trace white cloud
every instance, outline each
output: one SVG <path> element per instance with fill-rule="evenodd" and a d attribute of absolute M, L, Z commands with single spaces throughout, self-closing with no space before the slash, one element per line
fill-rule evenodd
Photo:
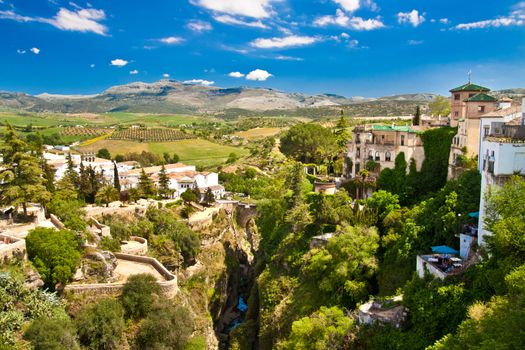
<path fill-rule="evenodd" d="M 111 65 L 113 66 L 122 67 L 126 66 L 129 62 L 128 61 L 123 59 L 118 58 L 116 59 L 111 60 Z"/>
<path fill-rule="evenodd" d="M 50 18 L 23 16 L 11 10 L 5 11 L 0 11 L 0 19 L 8 19 L 20 22 L 36 22 L 49 24 L 59 29 L 69 31 L 92 32 L 101 35 L 107 35 L 108 29 L 105 25 L 98 23 L 107 18 L 103 10 L 91 8 L 86 8 L 86 9 L 76 6 L 74 10 L 69 10 L 61 7 L 54 17 Z"/>
<path fill-rule="evenodd" d="M 25 54 L 26 52 L 26 50 L 21 49 L 17 49 L 17 53 L 20 54 Z"/>
<path fill-rule="evenodd" d="M 41 50 L 38 48 L 34 47 L 29 50 L 34 54 L 37 55 L 39 54 Z"/>
<path fill-rule="evenodd" d="M 413 46 L 418 45 L 420 45 L 424 43 L 424 40 L 408 40 L 407 42 L 408 44 Z"/>
<path fill-rule="evenodd" d="M 300 57 L 288 56 L 283 55 L 279 55 L 275 57 L 276 60 L 289 61 L 303 61 L 304 59 Z"/>
<path fill-rule="evenodd" d="M 398 21 L 400 23 L 410 23 L 413 27 L 417 27 L 422 24 L 425 20 L 424 14 L 419 15 L 419 11 L 414 9 L 414 10 L 405 13 L 401 12 L 400 11 L 397 15 Z"/>
<path fill-rule="evenodd" d="M 317 26 L 322 27 L 330 25 L 334 25 L 349 28 L 356 30 L 372 30 L 381 28 L 386 27 L 379 17 L 374 19 L 364 19 L 360 17 L 350 17 L 343 12 L 342 10 L 338 9 L 335 16 L 328 15 L 319 17 L 314 20 L 314 25 Z"/>
<path fill-rule="evenodd" d="M 139 73 L 139 71 L 135 69 L 136 70 L 132 70 L 128 73 L 131 75 L 135 75 Z"/>
<path fill-rule="evenodd" d="M 353 12 L 360 8 L 360 0 L 333 0 L 334 2 L 338 4 L 345 10 L 349 12 Z"/>
<path fill-rule="evenodd" d="M 344 39 L 346 39 L 350 38 L 350 35 L 344 32 L 340 34 L 340 37 Z"/>
<path fill-rule="evenodd" d="M 215 84 L 215 82 L 214 81 L 210 81 L 201 79 L 193 79 L 189 80 L 183 81 L 184 84 L 193 84 L 205 86 L 209 86 Z"/>
<path fill-rule="evenodd" d="M 443 24 L 447 24 L 449 23 L 449 19 L 447 18 L 442 18 L 438 21 L 441 21 L 439 22 Z"/>
<path fill-rule="evenodd" d="M 213 17 L 216 21 L 224 24 L 241 26 L 257 28 L 268 29 L 269 27 L 259 20 L 253 21 L 247 21 L 228 15 L 218 15 Z"/>
<path fill-rule="evenodd" d="M 506 16 L 502 16 L 497 18 L 467 23 L 462 23 L 455 26 L 454 29 L 463 30 L 478 29 L 495 27 L 494 28 L 502 27 L 515 26 L 525 26 L 525 1 L 522 1 L 513 6 L 513 11 Z"/>
<path fill-rule="evenodd" d="M 213 29 L 210 23 L 208 22 L 203 21 L 199 20 L 192 20 L 188 22 L 187 27 L 191 30 L 197 32 L 202 32 L 209 31 Z"/>
<path fill-rule="evenodd" d="M 227 75 L 234 78 L 241 78 L 245 76 L 246 75 L 240 72 L 236 71 L 237 72 L 231 72 Z"/>
<path fill-rule="evenodd" d="M 165 78 L 169 78 L 170 76 L 170 74 L 166 73 L 165 72 L 162 76 Z"/>
<path fill-rule="evenodd" d="M 246 79 L 248 80 L 257 81 L 264 81 L 271 77 L 272 76 L 274 76 L 268 72 L 269 71 L 259 69 L 255 69 L 246 75 Z"/>
<path fill-rule="evenodd" d="M 199 6 L 217 12 L 254 18 L 268 18 L 272 12 L 271 3 L 275 0 L 189 0 L 194 5 Z"/>
<path fill-rule="evenodd" d="M 251 42 L 250 45 L 257 48 L 267 49 L 276 48 L 283 48 L 292 47 L 305 46 L 310 45 L 320 40 L 318 37 L 304 36 L 300 36 L 292 35 L 284 37 L 264 38 L 259 38 Z"/>
<path fill-rule="evenodd" d="M 90 68 L 95 68 L 96 65 L 94 64 L 90 64 Z"/>
<path fill-rule="evenodd" d="M 359 48 L 359 41 L 355 39 L 354 40 L 350 40 L 347 45 L 350 48 Z"/>
<path fill-rule="evenodd" d="M 173 45 L 182 43 L 184 40 L 183 38 L 179 37 L 169 36 L 171 37 L 167 37 L 159 39 L 159 41 L 165 44 L 169 45 Z"/>

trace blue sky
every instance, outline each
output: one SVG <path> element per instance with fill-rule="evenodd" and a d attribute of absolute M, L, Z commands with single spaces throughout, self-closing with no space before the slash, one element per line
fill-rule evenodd
<path fill-rule="evenodd" d="M 309 93 L 333 93 L 349 96 L 380 96 L 400 93 L 419 92 L 443 93 L 467 80 L 467 71 L 472 70 L 474 82 L 496 89 L 525 86 L 525 1 L 513 0 L 268 0 L 94 0 L 73 2 L 57 0 L 0 0 L 0 90 L 19 91 L 35 94 L 42 93 L 86 94 L 99 92 L 111 86 L 137 81 L 151 82 L 168 77 L 176 80 L 227 87 L 238 86 L 255 86 Z"/>

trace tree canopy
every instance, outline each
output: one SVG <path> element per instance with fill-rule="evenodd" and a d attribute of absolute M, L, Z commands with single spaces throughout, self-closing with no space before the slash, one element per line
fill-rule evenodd
<path fill-rule="evenodd" d="M 39 227 L 29 232 L 26 238 L 26 246 L 28 257 L 37 269 L 48 288 L 54 290 L 56 284 L 59 283 L 63 285 L 73 277 L 80 260 L 80 256 L 79 243 L 75 234 L 69 230 L 57 230 L 50 228 L 43 228 Z"/>
<path fill-rule="evenodd" d="M 325 163 L 336 154 L 337 148 L 336 137 L 329 129 L 325 128 L 318 124 L 310 123 L 308 124 L 298 124 L 290 128 L 281 139 L 280 149 L 282 153 L 298 161 L 305 163 L 314 163 L 318 164 Z"/>

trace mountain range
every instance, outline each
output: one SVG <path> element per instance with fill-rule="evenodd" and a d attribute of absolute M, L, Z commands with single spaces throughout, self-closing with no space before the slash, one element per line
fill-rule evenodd
<path fill-rule="evenodd" d="M 23 93 L 5 92 L 0 91 L 0 108 L 6 110 L 19 110 L 34 112 L 80 113 L 84 112 L 99 113 L 120 111 L 150 113 L 180 113 L 217 114 L 234 111 L 244 111 L 251 114 L 285 111 L 324 110 L 339 110 L 358 105 L 363 106 L 405 106 L 412 108 L 414 104 L 426 104 L 435 98 L 436 94 L 424 93 L 397 95 L 375 98 L 351 97 L 329 94 L 308 95 L 301 93 L 288 93 L 268 88 L 254 88 L 248 87 L 224 88 L 181 83 L 174 80 L 162 80 L 152 83 L 136 82 L 112 87 L 98 94 L 90 95 L 59 95 L 49 94 L 31 95 Z M 525 94 L 525 89 L 510 89 L 502 92 L 512 96 Z"/>

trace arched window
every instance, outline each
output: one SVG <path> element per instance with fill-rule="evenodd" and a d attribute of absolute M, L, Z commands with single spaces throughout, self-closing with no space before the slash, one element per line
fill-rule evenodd
<path fill-rule="evenodd" d="M 391 152 L 389 151 L 388 150 L 385 154 L 385 161 L 391 161 L 392 155 L 391 157 Z"/>
<path fill-rule="evenodd" d="M 373 160 L 373 153 L 371 149 L 368 153 L 368 158 L 369 160 Z"/>
<path fill-rule="evenodd" d="M 403 135 L 401 135 L 401 146 L 404 146 L 405 144 L 405 136 Z"/>
<path fill-rule="evenodd" d="M 380 154 L 377 150 L 375 153 L 375 161 L 380 161 Z"/>

